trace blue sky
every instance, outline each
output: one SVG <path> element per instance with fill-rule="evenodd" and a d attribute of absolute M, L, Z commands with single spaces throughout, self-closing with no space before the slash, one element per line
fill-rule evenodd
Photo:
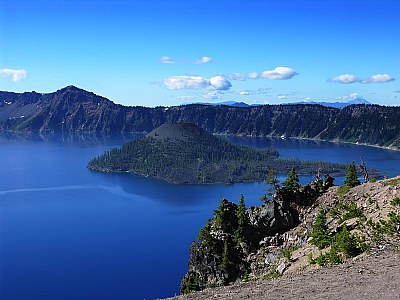
<path fill-rule="evenodd" d="M 0 90 L 20 92 L 26 91 L 51 92 L 71 84 L 95 92 L 123 105 L 176 105 L 189 102 L 243 101 L 249 103 L 277 103 L 307 101 L 347 101 L 357 97 L 362 97 L 374 103 L 389 105 L 400 105 L 400 0 L 340 0 L 336 1 L 324 0 L 280 0 L 248 1 L 236 0 L 190 1 L 172 0 L 168 1 L 76 0 L 63 1 L 45 0 L 0 0 Z"/>

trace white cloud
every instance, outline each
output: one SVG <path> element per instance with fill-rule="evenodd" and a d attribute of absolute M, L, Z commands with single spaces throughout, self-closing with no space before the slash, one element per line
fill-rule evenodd
<path fill-rule="evenodd" d="M 356 77 L 355 75 L 349 74 L 344 74 L 334 77 L 330 78 L 326 81 L 331 82 L 340 83 L 344 84 L 361 83 L 365 84 L 370 83 L 383 83 L 392 81 L 396 80 L 388 74 L 379 74 L 373 75 L 365 79 L 361 79 Z"/>
<path fill-rule="evenodd" d="M 233 73 L 224 75 L 225 76 L 232 80 L 246 81 L 245 80 L 247 79 L 247 75 L 240 73 Z"/>
<path fill-rule="evenodd" d="M 181 100 L 186 101 L 194 99 L 194 96 L 188 95 L 182 95 L 180 96 L 176 96 L 176 100 L 177 99 Z"/>
<path fill-rule="evenodd" d="M 251 79 L 255 79 L 259 78 L 259 74 L 256 72 L 251 72 L 247 74 L 247 77 Z"/>
<path fill-rule="evenodd" d="M 277 67 L 273 70 L 267 70 L 263 72 L 262 72 L 261 76 L 263 79 L 270 80 L 288 80 L 299 74 L 293 69 L 288 67 Z"/>
<path fill-rule="evenodd" d="M 350 98 L 354 98 L 354 99 L 360 96 L 358 93 L 353 93 L 349 95 Z"/>
<path fill-rule="evenodd" d="M 393 81 L 396 79 L 392 77 L 388 74 L 377 74 L 360 81 L 363 83 L 383 83 Z"/>
<path fill-rule="evenodd" d="M 201 76 L 188 76 L 173 76 L 166 78 L 163 82 L 166 87 L 171 90 L 192 89 L 203 89 L 207 88 L 213 90 L 229 90 L 232 86 L 230 82 L 225 78 L 221 76 L 215 76 L 208 79 Z"/>
<path fill-rule="evenodd" d="M 190 89 L 201 89 L 209 87 L 210 84 L 208 80 L 200 76 L 172 76 L 167 78 L 166 78 L 163 83 L 167 88 L 171 90 Z"/>
<path fill-rule="evenodd" d="M 330 78 L 326 81 L 331 82 L 333 82 L 345 84 L 349 84 L 357 82 L 360 82 L 360 80 L 355 76 L 351 74 L 345 74 Z"/>
<path fill-rule="evenodd" d="M 20 70 L 14 69 L 0 69 L 0 74 L 2 74 L 6 76 L 10 76 L 12 77 L 12 81 L 16 82 L 25 79 L 27 76 L 27 71 L 23 69 L 18 69 Z"/>
<path fill-rule="evenodd" d="M 210 88 L 216 90 L 229 90 L 232 86 L 230 82 L 225 78 L 221 76 L 218 75 L 218 76 L 211 77 L 209 81 L 210 83 Z"/>
<path fill-rule="evenodd" d="M 278 95 L 277 98 L 281 100 L 289 98 L 288 97 L 288 95 L 280 94 L 282 95 Z"/>
<path fill-rule="evenodd" d="M 176 62 L 168 56 L 164 56 L 160 58 L 160 62 L 163 64 L 173 64 Z"/>
<path fill-rule="evenodd" d="M 269 93 L 269 91 L 272 89 L 270 88 L 258 88 L 260 89 L 252 90 L 247 90 L 239 91 L 238 94 L 243 96 L 252 95 L 261 95 Z"/>
<path fill-rule="evenodd" d="M 213 62 L 213 59 L 212 58 L 207 56 L 204 56 L 199 59 L 193 62 L 193 64 L 204 64 Z"/>
<path fill-rule="evenodd" d="M 223 97 L 224 93 L 223 91 L 219 90 L 215 90 L 208 92 L 202 96 L 206 99 L 209 99 L 214 100 L 221 99 Z"/>

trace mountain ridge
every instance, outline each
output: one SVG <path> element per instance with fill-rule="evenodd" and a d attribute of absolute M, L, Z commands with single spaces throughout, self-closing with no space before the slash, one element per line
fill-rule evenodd
<path fill-rule="evenodd" d="M 308 104 L 274 105 L 253 106 L 249 107 L 215 106 L 192 104 L 181 106 L 151 108 L 140 106 L 125 106 L 117 104 L 106 98 L 75 87 L 70 86 L 52 93 L 44 94 L 33 92 L 20 93 L 0 92 L 0 130 L 5 130 L 21 132 L 44 132 L 95 133 L 109 134 L 120 133 L 147 133 L 164 123 L 191 122 L 215 134 L 228 134 L 246 136 L 273 137 L 290 137 L 359 143 L 387 147 L 400 148 L 400 108 L 375 105 L 351 105 L 341 109 Z"/>

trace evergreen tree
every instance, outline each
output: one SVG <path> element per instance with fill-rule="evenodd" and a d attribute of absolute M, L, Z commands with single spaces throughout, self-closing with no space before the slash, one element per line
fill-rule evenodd
<path fill-rule="evenodd" d="M 273 197 L 274 193 L 278 191 L 280 187 L 279 186 L 279 180 L 277 179 L 275 170 L 271 168 L 269 171 L 265 181 L 266 187 L 266 191 L 269 193 L 266 193 L 259 199 L 263 202 L 268 202 L 268 198 L 267 195 L 271 197 L 272 195 Z"/>
<path fill-rule="evenodd" d="M 239 201 L 239 205 L 237 211 L 238 226 L 236 230 L 235 231 L 235 241 L 238 246 L 239 244 L 245 240 L 244 233 L 247 222 L 246 214 L 246 210 L 244 198 L 243 194 L 242 194 Z"/>
<path fill-rule="evenodd" d="M 282 186 L 285 190 L 293 192 L 293 191 L 298 190 L 301 186 L 299 183 L 299 179 L 294 167 L 293 165 L 291 169 L 291 170 L 288 174 L 287 178 L 286 179 L 282 184 Z"/>
<path fill-rule="evenodd" d="M 348 169 L 348 173 L 347 171 L 345 182 L 344 181 L 345 186 L 352 187 L 356 186 L 360 184 L 360 182 L 358 179 L 358 177 L 356 167 L 354 161 L 349 165 Z"/>
<path fill-rule="evenodd" d="M 229 253 L 229 246 L 228 241 L 226 238 L 224 242 L 224 247 L 222 255 L 221 268 L 227 272 L 229 271 L 230 262 Z"/>
<path fill-rule="evenodd" d="M 326 211 L 322 210 L 321 210 L 318 215 L 313 225 L 312 226 L 312 232 L 310 233 L 310 237 L 312 237 L 311 244 L 315 245 L 316 246 L 320 249 L 322 249 L 330 245 L 331 240 L 329 234 L 329 230 L 326 224 L 327 220 L 326 215 Z"/>
<path fill-rule="evenodd" d="M 220 204 L 217 210 L 214 210 L 215 222 L 217 226 L 221 226 L 224 222 L 225 218 L 225 215 L 224 204 L 226 200 L 221 198 L 220 200 Z"/>

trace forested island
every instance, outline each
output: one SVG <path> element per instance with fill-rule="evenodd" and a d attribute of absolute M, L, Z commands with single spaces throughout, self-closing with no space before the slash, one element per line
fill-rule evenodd
<path fill-rule="evenodd" d="M 273 169 L 278 173 L 288 173 L 294 166 L 300 175 L 315 175 L 318 171 L 335 175 L 344 175 L 346 171 L 345 165 L 323 162 L 314 162 L 280 159 L 277 150 L 269 148 L 260 150 L 234 145 L 211 134 L 191 123 L 179 123 L 177 124 L 164 124 L 142 138 L 128 142 L 120 148 L 115 148 L 92 160 L 88 164 L 88 168 L 95 171 L 110 172 L 127 172 L 139 175 L 163 180 L 176 184 L 230 183 L 260 181 L 264 180 L 269 171 Z"/>

